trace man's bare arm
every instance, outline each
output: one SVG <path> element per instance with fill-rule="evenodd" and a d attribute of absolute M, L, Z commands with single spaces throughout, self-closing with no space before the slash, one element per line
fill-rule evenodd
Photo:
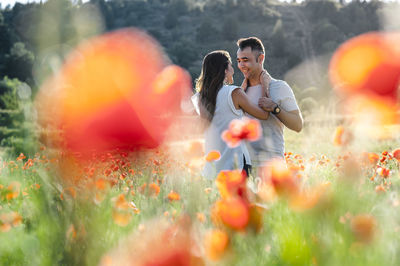
<path fill-rule="evenodd" d="M 281 109 L 280 113 L 275 115 L 286 127 L 297 132 L 301 132 L 303 125 L 303 119 L 300 110 L 287 111 L 280 107 Z M 263 97 L 259 99 L 259 106 L 265 110 L 266 111 L 272 112 L 276 106 L 276 105 L 278 105 L 269 98 Z"/>
<path fill-rule="evenodd" d="M 299 110 L 287 111 L 286 111 L 283 109 L 281 109 L 281 112 L 275 116 L 286 126 L 286 127 L 297 132 L 299 132 L 302 130 L 303 124 L 303 119 L 301 114 Z"/>

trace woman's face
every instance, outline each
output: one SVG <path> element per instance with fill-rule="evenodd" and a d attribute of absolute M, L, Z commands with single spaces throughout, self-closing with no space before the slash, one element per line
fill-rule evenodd
<path fill-rule="evenodd" d="M 225 78 L 224 80 L 226 84 L 233 84 L 233 78 L 234 70 L 231 63 L 229 62 L 227 69 L 225 71 Z"/>

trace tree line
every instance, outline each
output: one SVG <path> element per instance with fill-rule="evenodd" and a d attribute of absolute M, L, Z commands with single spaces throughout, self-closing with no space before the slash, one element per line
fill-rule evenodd
<path fill-rule="evenodd" d="M 274 78 L 283 78 L 287 72 L 307 60 L 326 54 L 331 54 L 343 41 L 365 32 L 384 29 L 379 16 L 387 4 L 380 1 L 366 1 L 354 0 L 347 4 L 342 1 L 326 0 L 322 1 L 308 0 L 300 2 L 295 0 L 285 3 L 273 0 L 93 0 L 84 3 L 80 0 L 44 0 L 39 3 L 22 4 L 17 2 L 14 6 L 1 6 L 0 13 L 0 109 L 5 110 L 21 110 L 17 86 L 28 85 L 31 89 L 30 97 L 34 97 L 37 89 L 46 77 L 52 74 L 61 64 L 66 55 L 81 41 L 101 33 L 127 27 L 135 27 L 146 31 L 159 42 L 172 62 L 181 66 L 188 70 L 194 80 L 200 73 L 202 59 L 207 52 L 218 49 L 224 49 L 229 51 L 234 62 L 236 55 L 236 40 L 241 37 L 256 36 L 262 40 L 266 49 L 266 67 Z M 12 120 L 3 118 L 0 114 L 1 127 L 6 127 Z M 240 85 L 242 77 L 236 70 L 235 83 Z M 305 88 L 294 88 L 302 93 Z"/>

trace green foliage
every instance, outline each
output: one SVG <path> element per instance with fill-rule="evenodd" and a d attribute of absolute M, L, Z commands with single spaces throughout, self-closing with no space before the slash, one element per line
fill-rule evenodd
<path fill-rule="evenodd" d="M 172 9 L 170 10 L 169 10 L 165 18 L 165 26 L 167 29 L 171 29 L 177 26 L 178 22 L 178 15 L 176 11 Z"/>
<path fill-rule="evenodd" d="M 10 79 L 6 77 L 4 79 L 0 81 L 0 109 L 14 110 L 19 109 L 20 105 L 20 104 L 17 93 L 18 89 L 22 84 L 18 79 Z"/>
<path fill-rule="evenodd" d="M 345 36 L 336 26 L 325 20 L 315 26 L 312 33 L 312 37 L 314 42 L 314 46 L 318 52 L 325 53 L 333 51 L 345 40 Z"/>
<path fill-rule="evenodd" d="M 203 43 L 212 42 L 218 40 L 220 32 L 219 31 L 216 27 L 211 21 L 207 19 L 208 20 L 203 21 L 197 29 L 196 34 L 196 38 L 198 42 L 205 44 Z"/>
<path fill-rule="evenodd" d="M 28 82 L 32 77 L 32 68 L 34 61 L 34 54 L 30 51 L 26 50 L 24 43 L 18 42 L 12 46 L 8 55 L 6 55 L 5 62 L 5 67 L 7 70 L 8 75 L 12 78 L 17 78 L 22 81 Z"/>
<path fill-rule="evenodd" d="M 105 30 L 114 30 L 118 28 L 130 26 L 141 28 L 153 34 L 168 51 L 173 51 L 181 42 L 204 55 L 204 50 L 223 49 L 227 46 L 226 41 L 233 42 L 238 38 L 254 35 L 259 37 L 266 42 L 271 42 L 272 52 L 268 51 L 268 57 L 281 62 L 273 66 L 274 75 L 280 79 L 292 67 L 311 56 L 332 52 L 338 45 L 346 39 L 360 33 L 380 29 L 378 13 L 383 4 L 376 1 L 367 2 L 353 1 L 348 4 L 341 4 L 336 1 L 305 1 L 295 4 L 277 4 L 269 1 L 249 0 L 238 1 L 234 0 L 223 1 L 155 0 L 150 1 L 140 0 L 92 0 L 86 3 L 63 0 L 51 0 L 41 4 L 32 3 L 28 5 L 18 4 L 11 9 L 0 10 L 0 72 L 3 76 L 16 77 L 32 85 L 32 53 L 40 63 L 43 59 L 40 55 L 48 49 L 54 50 L 54 47 L 73 47 L 81 40 Z M 177 62 L 185 62 L 182 66 L 189 69 L 200 68 L 201 57 L 189 64 L 182 58 L 177 58 L 177 53 L 169 55 Z M 296 49 L 295 43 L 306 43 L 307 49 Z M 280 24 L 279 29 L 273 30 L 272 26 Z M 13 68 L 6 67 L 6 60 Z M 18 42 L 24 43 L 25 47 L 21 46 Z M 91 20 L 83 19 L 91 16 Z"/>
<path fill-rule="evenodd" d="M 8 148 L 7 151 L 11 156 L 22 152 L 28 154 L 33 154 L 36 149 L 37 137 L 35 131 L 35 121 L 33 115 L 33 107 L 31 103 L 31 89 L 27 84 L 23 83 L 16 79 L 10 79 L 6 77 L 0 81 L 0 149 Z"/>
<path fill-rule="evenodd" d="M 338 7 L 337 2 L 336 2 L 332 0 L 326 0 L 324 1 L 307 1 L 306 6 L 305 4 L 305 9 L 311 21 L 319 23 L 322 20 L 327 19 L 331 21 L 332 20 L 336 18 L 338 14 Z"/>
<path fill-rule="evenodd" d="M 278 19 L 273 29 L 273 33 L 271 39 L 271 43 L 273 50 L 273 55 L 277 57 L 284 57 L 286 54 L 286 47 L 285 43 L 286 39 L 284 31 L 282 25 L 282 21 Z"/>
<path fill-rule="evenodd" d="M 239 27 L 237 19 L 233 17 L 228 17 L 224 20 L 222 28 L 222 32 L 224 39 L 229 41 L 233 41 L 237 40 Z"/>
<path fill-rule="evenodd" d="M 180 65 L 187 69 L 188 68 L 190 67 L 194 60 L 196 60 L 199 56 L 198 51 L 191 46 L 191 42 L 188 40 L 182 40 L 182 42 L 176 43 L 169 51 L 169 52 L 175 60 L 174 60 L 176 64 Z"/>

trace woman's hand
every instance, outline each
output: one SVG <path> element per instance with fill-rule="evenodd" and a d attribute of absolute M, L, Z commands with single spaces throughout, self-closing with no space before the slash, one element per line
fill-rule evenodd
<path fill-rule="evenodd" d="M 268 112 L 269 112 L 273 111 L 276 105 L 276 103 L 271 100 L 273 99 L 266 97 L 261 97 L 258 102 L 258 106 L 264 110 Z"/>
<path fill-rule="evenodd" d="M 247 90 L 248 84 L 248 79 L 246 78 L 245 77 L 240 87 L 245 91 Z"/>
<path fill-rule="evenodd" d="M 260 75 L 260 82 L 263 89 L 263 96 L 268 98 L 270 97 L 269 86 L 271 80 L 271 76 L 269 74 L 266 70 L 263 70 Z"/>

